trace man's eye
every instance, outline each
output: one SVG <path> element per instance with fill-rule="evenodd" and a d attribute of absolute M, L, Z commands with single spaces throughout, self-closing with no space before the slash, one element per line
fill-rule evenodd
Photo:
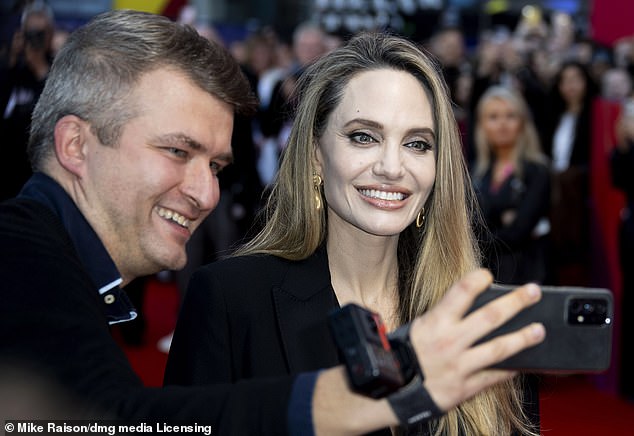
<path fill-rule="evenodd" d="M 404 144 L 407 147 L 417 151 L 427 151 L 432 149 L 433 148 L 431 143 L 427 141 L 421 140 L 417 140 L 419 141 L 414 141 Z"/>
<path fill-rule="evenodd" d="M 210 165 L 211 170 L 214 175 L 217 175 L 223 168 L 223 166 L 216 162 L 211 162 Z"/>
<path fill-rule="evenodd" d="M 173 154 L 179 157 L 183 158 L 187 157 L 187 152 L 181 149 L 174 147 L 168 147 L 167 149 L 169 153 Z"/>
<path fill-rule="evenodd" d="M 374 138 L 368 134 L 366 133 L 360 132 L 356 132 L 358 133 L 353 133 L 349 135 L 349 138 L 353 141 L 357 143 L 364 144 L 368 144 L 374 142 L 376 142 Z"/>

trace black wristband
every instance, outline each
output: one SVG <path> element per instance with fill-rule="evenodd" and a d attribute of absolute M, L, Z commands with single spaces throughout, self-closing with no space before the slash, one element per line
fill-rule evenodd
<path fill-rule="evenodd" d="M 429 394 L 422 382 L 420 375 L 416 375 L 409 383 L 394 393 L 387 396 L 387 399 L 392 409 L 399 420 L 400 424 L 405 427 L 415 425 L 436 417 L 441 416 L 444 412 L 440 410 Z"/>

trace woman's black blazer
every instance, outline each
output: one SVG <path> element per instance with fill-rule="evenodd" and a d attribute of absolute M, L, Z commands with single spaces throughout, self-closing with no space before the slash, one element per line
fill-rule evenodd
<path fill-rule="evenodd" d="M 339 306 L 331 284 L 326 249 L 321 249 L 304 261 L 288 261 L 274 256 L 259 255 L 231 258 L 210 264 L 198 270 L 191 278 L 178 321 L 165 373 L 165 384 L 196 385 L 223 382 L 232 382 L 246 378 L 276 376 L 326 368 L 339 364 L 338 354 L 327 326 L 327 314 Z"/>

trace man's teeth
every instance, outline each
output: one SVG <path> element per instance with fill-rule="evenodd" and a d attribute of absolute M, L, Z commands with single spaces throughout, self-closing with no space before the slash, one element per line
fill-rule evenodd
<path fill-rule="evenodd" d="M 403 200 L 406 196 L 405 194 L 398 192 L 390 192 L 382 191 L 371 189 L 361 189 L 360 192 L 363 195 L 372 198 L 380 199 L 385 200 Z"/>
<path fill-rule="evenodd" d="M 173 221 L 177 223 L 183 227 L 188 228 L 190 223 L 188 219 L 174 211 L 167 209 L 162 208 L 157 206 L 158 215 L 162 217 Z"/>

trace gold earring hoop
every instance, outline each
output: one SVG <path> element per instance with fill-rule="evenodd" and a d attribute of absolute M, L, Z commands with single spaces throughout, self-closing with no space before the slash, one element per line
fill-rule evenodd
<path fill-rule="evenodd" d="M 416 219 L 416 227 L 419 228 L 423 227 L 423 226 L 425 222 L 425 208 L 423 207 L 419 212 Z"/>
<path fill-rule="evenodd" d="M 320 210 L 322 206 L 322 198 L 320 188 L 323 182 L 323 180 L 320 175 L 315 173 L 314 175 L 313 173 L 313 187 L 315 191 L 315 196 L 316 210 Z"/>

